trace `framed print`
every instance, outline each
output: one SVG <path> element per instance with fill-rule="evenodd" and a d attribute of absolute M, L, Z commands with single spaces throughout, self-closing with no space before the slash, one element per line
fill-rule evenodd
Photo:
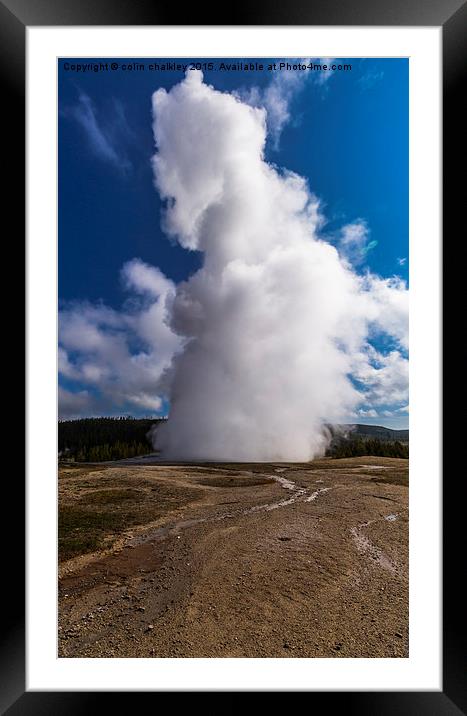
<path fill-rule="evenodd" d="M 457 616 L 463 612 L 456 581 L 460 500 L 441 478 L 441 232 L 449 240 L 461 193 L 449 170 L 463 135 L 458 105 L 465 54 L 466 5 L 458 1 L 439 6 L 368 4 L 251 10 L 215 23 L 187 14 L 182 26 L 167 8 L 39 3 L 2 3 L 2 67 L 14 107 L 26 112 L 26 205 L 22 201 L 22 176 L 13 197 L 26 217 L 27 424 L 25 496 L 18 483 L 17 505 L 26 500 L 26 598 L 22 597 L 22 554 L 12 549 L 6 563 L 17 589 L 2 646 L 2 707 L 6 713 L 81 712 L 101 698 L 143 692 L 310 691 L 356 713 L 463 713 L 467 708 Z M 22 147 L 22 121 L 6 113 L 8 145 Z M 446 311 L 459 282 L 445 283 Z M 441 161 L 445 183 L 441 210 Z"/>

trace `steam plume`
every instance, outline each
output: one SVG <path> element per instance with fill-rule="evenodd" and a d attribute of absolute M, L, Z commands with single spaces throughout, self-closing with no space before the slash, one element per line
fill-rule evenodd
<path fill-rule="evenodd" d="M 383 302 L 400 307 L 406 286 L 370 276 L 357 276 L 348 260 L 340 257 L 336 248 L 319 238 L 321 220 L 318 202 L 302 177 L 265 162 L 266 110 L 249 106 L 230 94 L 218 92 L 204 83 L 202 73 L 190 70 L 184 80 L 167 92 L 161 88 L 153 96 L 154 135 L 157 149 L 153 162 L 156 187 L 167 204 L 164 229 L 185 248 L 204 252 L 203 267 L 188 280 L 178 285 L 169 307 L 171 328 L 185 340 L 184 350 L 174 357 L 170 373 L 170 413 L 168 423 L 158 431 L 157 442 L 165 457 L 189 459 L 256 460 L 308 460 L 323 452 L 327 440 L 324 422 L 336 422 L 355 412 L 363 396 L 350 376 L 357 367 L 361 376 L 367 375 L 361 366 L 370 367 L 369 329 L 374 328 L 393 333 L 402 346 L 406 333 L 406 312 L 388 322 Z"/>

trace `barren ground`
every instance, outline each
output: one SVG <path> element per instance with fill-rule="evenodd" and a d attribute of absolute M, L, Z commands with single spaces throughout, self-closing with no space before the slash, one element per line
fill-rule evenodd
<path fill-rule="evenodd" d="M 61 467 L 59 471 L 59 657 L 408 657 L 408 460 L 366 457 L 348 459 L 325 459 L 306 464 L 170 464 Z"/>

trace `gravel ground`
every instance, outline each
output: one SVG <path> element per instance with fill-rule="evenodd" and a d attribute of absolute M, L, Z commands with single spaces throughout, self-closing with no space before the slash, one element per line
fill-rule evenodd
<path fill-rule="evenodd" d="M 58 654 L 62 657 L 408 657 L 408 460 L 366 457 L 340 460 L 325 459 L 306 464 L 244 464 L 128 465 L 59 471 L 59 508 L 79 506 L 96 511 L 128 510 L 132 524 L 106 536 L 99 551 L 77 556 L 60 564 Z M 118 489 L 113 502 L 105 496 Z"/>

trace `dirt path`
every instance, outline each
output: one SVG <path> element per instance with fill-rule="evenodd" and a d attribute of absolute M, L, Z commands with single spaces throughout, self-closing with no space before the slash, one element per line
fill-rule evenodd
<path fill-rule="evenodd" d="M 146 490 L 156 491 L 166 508 L 153 521 L 124 531 L 107 552 L 79 557 L 61 564 L 59 592 L 59 657 L 408 657 L 408 488 L 407 461 L 384 458 L 356 458 L 345 460 L 324 460 L 305 465 L 193 465 L 121 466 L 92 474 L 93 481 L 78 489 L 77 477 L 68 477 L 61 500 L 78 500 L 100 485 L 144 484 Z"/>

